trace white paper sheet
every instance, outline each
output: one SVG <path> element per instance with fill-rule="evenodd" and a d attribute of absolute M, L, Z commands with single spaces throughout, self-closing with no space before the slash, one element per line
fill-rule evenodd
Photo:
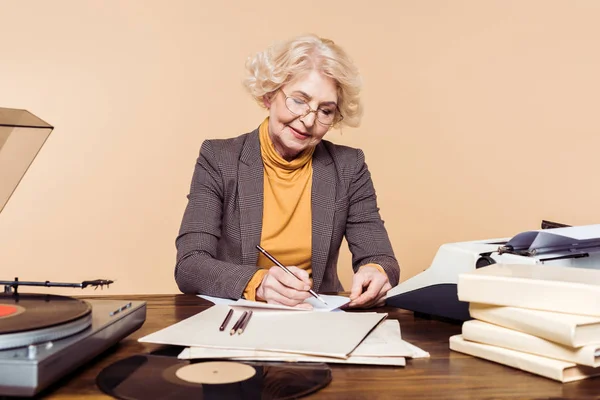
<path fill-rule="evenodd" d="M 429 357 L 429 353 L 425 352 L 419 348 L 401 339 L 399 322 L 395 320 L 385 320 L 374 329 L 355 349 L 346 360 L 327 357 L 317 357 L 299 354 L 265 351 L 224 349 L 201 347 L 192 347 L 184 349 L 179 355 L 179 359 L 216 359 L 220 358 L 227 359 L 264 361 L 313 362 L 326 362 L 354 364 L 385 365 L 405 366 L 405 357 L 416 358 L 422 358 Z"/>
<path fill-rule="evenodd" d="M 236 300 L 225 298 L 216 297 L 204 295 L 196 295 L 199 297 L 209 301 L 216 305 L 228 305 L 232 304 L 236 302 Z"/>
<path fill-rule="evenodd" d="M 430 354 L 426 351 L 406 341 L 402 340 L 405 346 L 412 350 L 412 354 L 405 357 L 414 359 L 421 358 L 429 358 Z M 198 296 L 216 304 L 232 304 L 236 303 L 236 300 L 214 297 L 203 295 Z M 392 322 L 392 320 L 388 321 L 384 321 L 380 326 L 389 326 L 388 322 Z M 340 296 L 331 296 L 321 295 L 321 296 L 332 297 L 341 297 L 340 301 L 347 298 Z M 341 311 L 343 310 L 337 309 L 332 311 Z M 330 304 L 334 304 L 333 300 Z M 325 300 L 328 302 L 329 304 L 329 300 Z M 184 352 L 187 350 L 185 348 Z"/>
<path fill-rule="evenodd" d="M 406 345 L 414 352 L 410 358 L 416 359 L 421 358 L 429 358 L 430 354 L 426 351 L 425 351 L 418 347 L 410 343 L 405 341 Z"/>
<path fill-rule="evenodd" d="M 397 320 L 385 320 L 374 329 L 356 348 L 351 354 L 351 356 L 364 357 L 388 357 L 393 356 L 404 357 L 408 357 L 412 356 L 413 352 L 405 343 L 401 338 L 400 325 Z"/>
<path fill-rule="evenodd" d="M 313 306 L 313 311 L 322 312 L 329 312 L 335 310 L 351 301 L 348 297 L 333 295 L 319 295 L 327 302 L 327 306 L 314 297 L 309 298 L 306 302 Z M 291 307 L 283 305 L 278 305 L 261 302 L 251 301 L 243 299 L 240 299 L 230 305 L 238 307 L 245 307 L 267 309 L 278 310 L 301 311 L 312 311 L 296 307 Z"/>
<path fill-rule="evenodd" d="M 216 304 L 223 305 L 229 305 L 237 307 L 242 307 L 277 310 L 300 311 L 317 311 L 321 312 L 340 311 L 339 308 L 351 301 L 348 297 L 335 295 L 319 295 L 327 302 L 327 306 L 314 297 L 309 298 L 306 302 L 313 306 L 313 310 L 310 310 L 282 305 L 278 305 L 242 299 L 234 300 L 202 295 L 198 296 Z"/>
<path fill-rule="evenodd" d="M 178 356 L 179 359 L 224 359 L 240 361 L 268 361 L 291 362 L 315 362 L 336 363 L 351 364 L 376 365 L 405 366 L 405 357 L 367 357 L 350 355 L 347 359 L 343 359 L 330 357 L 321 357 L 290 353 L 273 352 L 263 351 L 254 351 L 219 349 L 196 347 L 191 347 L 183 350 Z"/>
<path fill-rule="evenodd" d="M 412 357 L 413 353 L 413 349 L 407 346 L 406 342 L 401 339 L 400 326 L 398 320 L 384 320 L 352 351 L 351 356 L 370 357 Z M 235 350 L 229 349 L 210 349 L 213 355 L 218 353 L 219 351 L 224 350 L 226 355 L 233 356 L 237 354 L 246 357 L 253 355 L 268 356 L 272 356 L 280 353 Z M 199 347 L 192 347 L 192 355 L 198 349 L 199 354 L 207 354 L 207 352 Z"/>

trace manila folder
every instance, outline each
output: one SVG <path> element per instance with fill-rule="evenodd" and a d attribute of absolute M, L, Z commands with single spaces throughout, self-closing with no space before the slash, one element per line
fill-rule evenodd
<path fill-rule="evenodd" d="M 229 307 L 225 305 L 216 305 L 208 309 L 182 321 L 139 339 L 140 342 L 176 345 L 188 347 L 206 347 L 230 349 L 276 351 L 342 358 L 346 358 L 377 325 L 388 316 L 384 313 L 316 312 L 260 311 L 254 312 L 242 335 L 230 335 L 230 329 L 244 311 L 234 308 L 234 312 L 226 329 L 220 332 L 219 328 L 228 312 Z"/>

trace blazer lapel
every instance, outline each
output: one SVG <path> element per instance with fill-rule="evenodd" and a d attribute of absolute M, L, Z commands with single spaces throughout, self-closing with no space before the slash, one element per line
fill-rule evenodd
<path fill-rule="evenodd" d="M 249 134 L 247 138 L 241 153 L 238 175 L 238 195 L 240 219 L 240 227 L 242 247 L 242 263 L 248 265 L 256 265 L 258 256 L 258 251 L 255 246 L 259 244 L 262 230 L 264 170 L 261 155 L 258 129 Z"/>
<path fill-rule="evenodd" d="M 313 170 L 311 199 L 312 215 L 312 258 L 311 256 L 313 279 L 313 285 L 316 291 L 320 286 L 324 275 L 328 257 L 333 227 L 336 186 L 335 174 L 331 167 L 333 160 L 323 144 L 322 142 L 316 147 L 313 157 L 312 164 Z"/>

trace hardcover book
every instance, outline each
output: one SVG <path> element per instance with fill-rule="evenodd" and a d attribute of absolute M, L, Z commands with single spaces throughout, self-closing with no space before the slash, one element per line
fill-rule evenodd
<path fill-rule="evenodd" d="M 458 284 L 458 297 L 460 301 L 499 305 L 592 316 L 600 316 L 600 270 L 553 266 L 537 264 L 526 265 L 514 264 L 494 264 L 466 273 L 460 274 Z"/>
<path fill-rule="evenodd" d="M 468 309 L 472 318 L 526 333 L 571 347 L 579 347 L 591 344 L 600 344 L 600 317 L 595 317 L 536 310 L 507 306 L 497 306 L 478 303 L 471 303 Z"/>
<path fill-rule="evenodd" d="M 574 363 L 557 360 L 489 345 L 465 340 L 461 335 L 450 336 L 450 349 L 455 351 L 485 359 L 561 382 L 565 383 L 584 379 L 600 375 L 600 368 L 594 368 L 585 366 L 581 366 Z"/>

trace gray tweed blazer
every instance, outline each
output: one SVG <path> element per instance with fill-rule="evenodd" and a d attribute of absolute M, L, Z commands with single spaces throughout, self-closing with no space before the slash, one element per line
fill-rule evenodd
<path fill-rule="evenodd" d="M 240 298 L 248 282 L 257 270 L 258 250 L 254 247 L 260 243 L 263 211 L 263 167 L 258 129 L 235 138 L 205 141 L 202 145 L 193 176 L 187 205 L 176 242 L 177 256 L 175 279 L 182 292 L 229 298 Z M 342 240 L 345 235 L 351 252 L 354 272 L 362 265 L 372 262 L 381 265 L 386 272 L 392 286 L 398 285 L 400 270 L 377 206 L 375 190 L 361 150 L 339 145 L 323 140 L 317 146 L 313 155 L 312 208 L 312 251 L 313 289 L 318 292 L 333 292 L 343 290 L 337 274 L 337 261 Z"/>

